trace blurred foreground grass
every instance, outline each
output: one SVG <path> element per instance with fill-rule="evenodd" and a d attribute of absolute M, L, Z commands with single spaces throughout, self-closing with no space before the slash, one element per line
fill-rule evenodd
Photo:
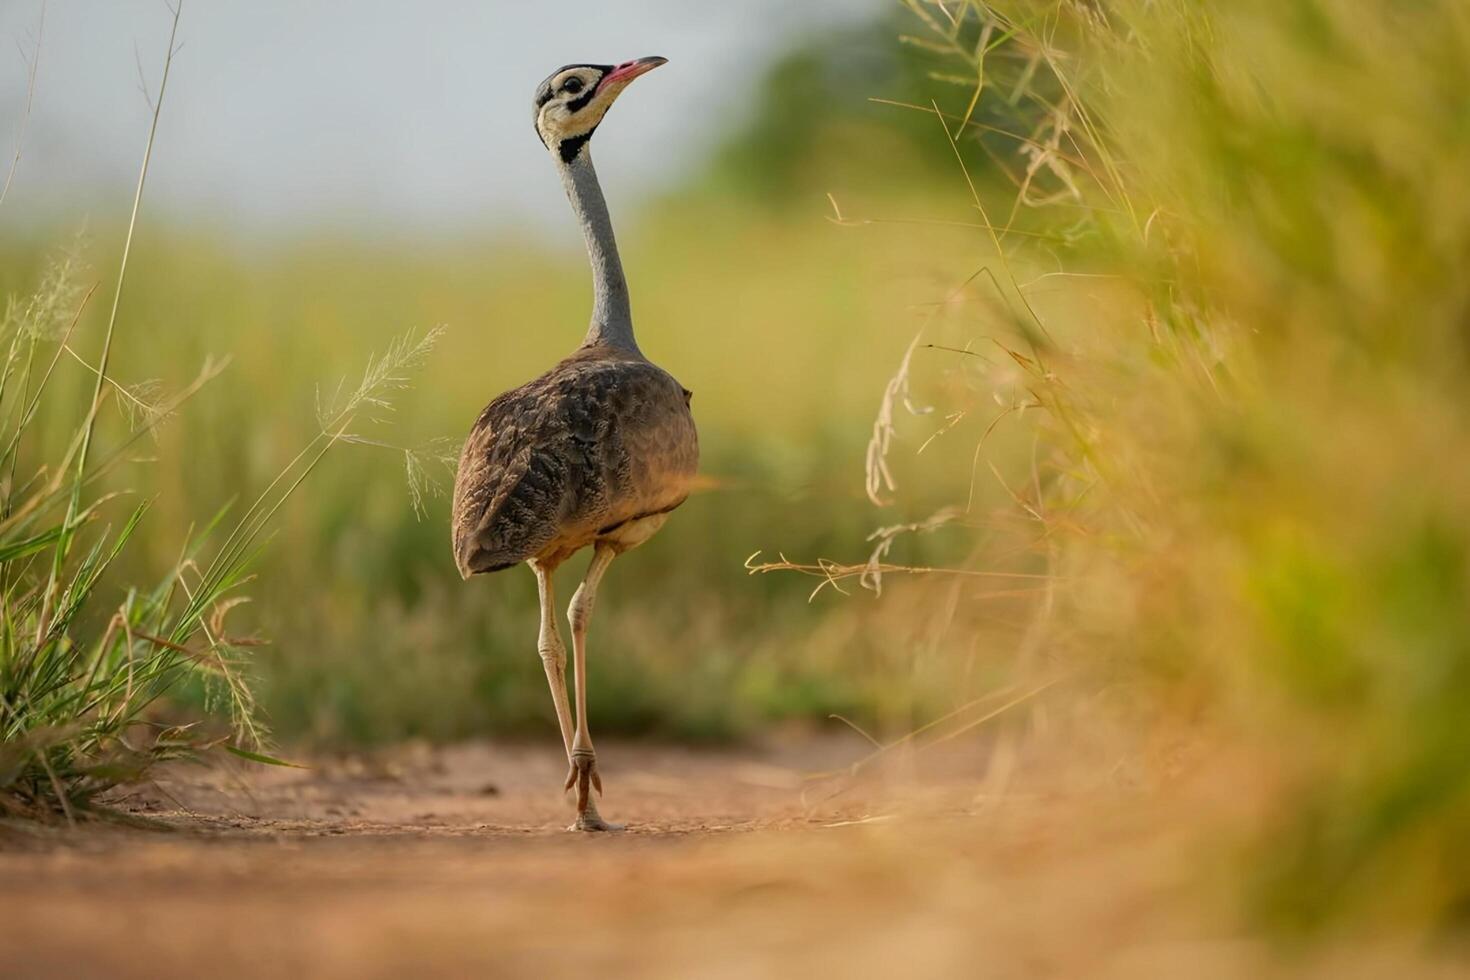
<path fill-rule="evenodd" d="M 1437 937 L 1463 932 L 1470 903 L 1470 862 L 1462 833 L 1470 818 L 1470 262 L 1470 12 L 1463 4 L 1323 1 L 1037 3 L 907 4 L 927 29 L 918 42 L 946 55 L 974 102 L 1015 106 L 1009 201 L 978 189 L 971 212 L 1007 257 L 990 265 L 968 319 L 973 347 L 1005 350 L 992 366 L 978 360 L 974 390 L 948 403 L 950 413 L 980 412 L 1035 439 L 1032 461 L 991 457 L 1056 582 L 1056 604 L 1034 609 L 1050 666 L 1086 679 L 1073 706 L 1110 698 L 1156 748 L 1175 738 L 1248 749 L 1256 772 L 1236 789 L 1266 802 L 1249 858 L 1230 875 L 1246 880 L 1258 919 L 1287 934 L 1370 920 L 1420 928 Z M 1083 301 L 1068 309 L 1042 303 L 1053 288 Z M 952 110 L 951 132 L 967 143 L 967 109 Z"/>

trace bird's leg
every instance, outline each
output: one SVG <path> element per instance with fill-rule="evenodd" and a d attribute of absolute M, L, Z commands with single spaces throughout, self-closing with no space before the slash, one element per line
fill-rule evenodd
<path fill-rule="evenodd" d="M 538 639 L 538 652 L 543 662 L 553 699 L 565 750 L 570 758 L 573 731 L 565 678 L 566 654 L 557 623 L 552 575 L 554 569 L 532 560 L 531 565 L 537 579 L 540 602 L 540 629 Z"/>
<path fill-rule="evenodd" d="M 571 829 L 593 831 L 622 829 L 618 826 L 606 823 L 600 816 L 589 791 L 589 784 L 601 795 L 602 785 L 588 728 L 587 705 L 586 636 L 599 582 L 616 553 L 612 545 L 598 544 L 583 582 L 575 593 L 568 611 L 572 633 L 574 674 L 576 687 L 577 724 L 570 748 L 570 769 L 565 785 L 565 789 L 577 788 L 577 820 Z"/>

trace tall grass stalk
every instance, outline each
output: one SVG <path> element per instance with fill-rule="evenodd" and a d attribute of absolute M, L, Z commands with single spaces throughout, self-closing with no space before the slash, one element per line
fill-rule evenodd
<path fill-rule="evenodd" d="M 184 0 L 176 0 L 158 94 L 155 100 L 124 242 L 112 304 L 104 334 L 90 406 L 82 429 L 71 492 L 57 545 L 53 552 L 51 572 L 37 625 L 36 641 L 38 646 L 44 633 L 62 569 L 70 550 L 75 521 L 80 511 L 83 485 L 98 413 L 101 407 L 120 305 L 126 280 L 127 269 L 159 121 L 163 107 Z"/>
<path fill-rule="evenodd" d="M 35 94 L 37 73 L 39 69 L 41 49 L 44 39 L 46 4 L 43 0 L 39 14 L 34 46 L 26 61 L 26 87 L 24 101 L 15 132 L 15 144 L 3 183 L 0 187 L 0 207 L 4 206 L 23 155 L 25 140 L 31 117 Z"/>

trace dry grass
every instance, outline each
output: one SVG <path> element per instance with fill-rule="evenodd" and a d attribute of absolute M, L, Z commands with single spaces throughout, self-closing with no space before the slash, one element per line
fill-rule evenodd
<path fill-rule="evenodd" d="M 973 491 L 933 510 L 934 518 L 885 527 L 868 566 L 817 560 L 760 565 L 822 576 L 819 590 L 849 577 L 908 571 L 953 579 L 1020 565 L 1046 586 L 1011 592 L 1014 622 L 999 630 L 979 617 L 956 623 L 956 590 L 935 588 L 925 618 L 968 630 L 1018 677 L 1060 671 L 1120 697 L 1136 737 L 1194 727 L 1280 765 L 1238 882 L 1260 922 L 1287 933 L 1313 933 L 1364 920 L 1430 932 L 1459 929 L 1469 884 L 1454 836 L 1470 798 L 1470 731 L 1461 711 L 1470 671 L 1470 530 L 1464 519 L 1467 400 L 1463 259 L 1470 247 L 1470 198 L 1450 175 L 1466 171 L 1463 92 L 1470 20 L 1450 4 L 1408 15 L 1389 4 L 932 3 L 907 4 L 925 31 L 912 39 L 955 66 L 934 76 L 968 91 L 962 112 L 926 108 L 953 148 L 969 215 L 977 268 L 945 292 L 904 354 L 881 402 L 869 447 L 867 493 L 878 503 L 900 491 L 892 460 L 906 441 L 928 451 L 969 440 L 973 478 L 1000 489 L 1003 506 L 978 512 Z M 896 533 L 942 535 L 967 542 L 967 560 L 948 569 L 879 561 Z M 986 153 L 985 172 L 1011 181 L 1009 199 L 979 177 L 965 148 Z M 972 125 L 975 112 L 1008 105 L 1009 126 Z M 953 363 L 920 373 L 917 352 L 948 353 Z M 979 588 L 962 592 L 966 610 L 993 596 Z"/>

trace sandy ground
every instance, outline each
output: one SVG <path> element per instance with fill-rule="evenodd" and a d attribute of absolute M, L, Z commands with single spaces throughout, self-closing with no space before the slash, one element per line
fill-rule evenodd
<path fill-rule="evenodd" d="M 1355 976 L 1450 975 L 1400 949 L 1377 947 L 1306 960 L 1247 938 L 1198 878 L 1200 838 L 1186 818 L 1150 795 L 1113 787 L 1087 792 L 990 792 L 982 754 L 972 750 L 887 759 L 855 776 L 812 778 L 813 773 L 842 769 L 868 753 L 863 742 L 842 737 L 725 753 L 613 744 L 598 745 L 607 791 L 602 812 L 630 828 L 611 835 L 567 834 L 571 803 L 558 792 L 566 763 L 550 746 L 530 745 L 408 748 L 369 758 L 318 760 L 302 771 L 241 766 L 181 769 L 122 803 L 150 827 L 0 828 L 0 977 L 48 977 L 809 976 L 1160 977 Z"/>

